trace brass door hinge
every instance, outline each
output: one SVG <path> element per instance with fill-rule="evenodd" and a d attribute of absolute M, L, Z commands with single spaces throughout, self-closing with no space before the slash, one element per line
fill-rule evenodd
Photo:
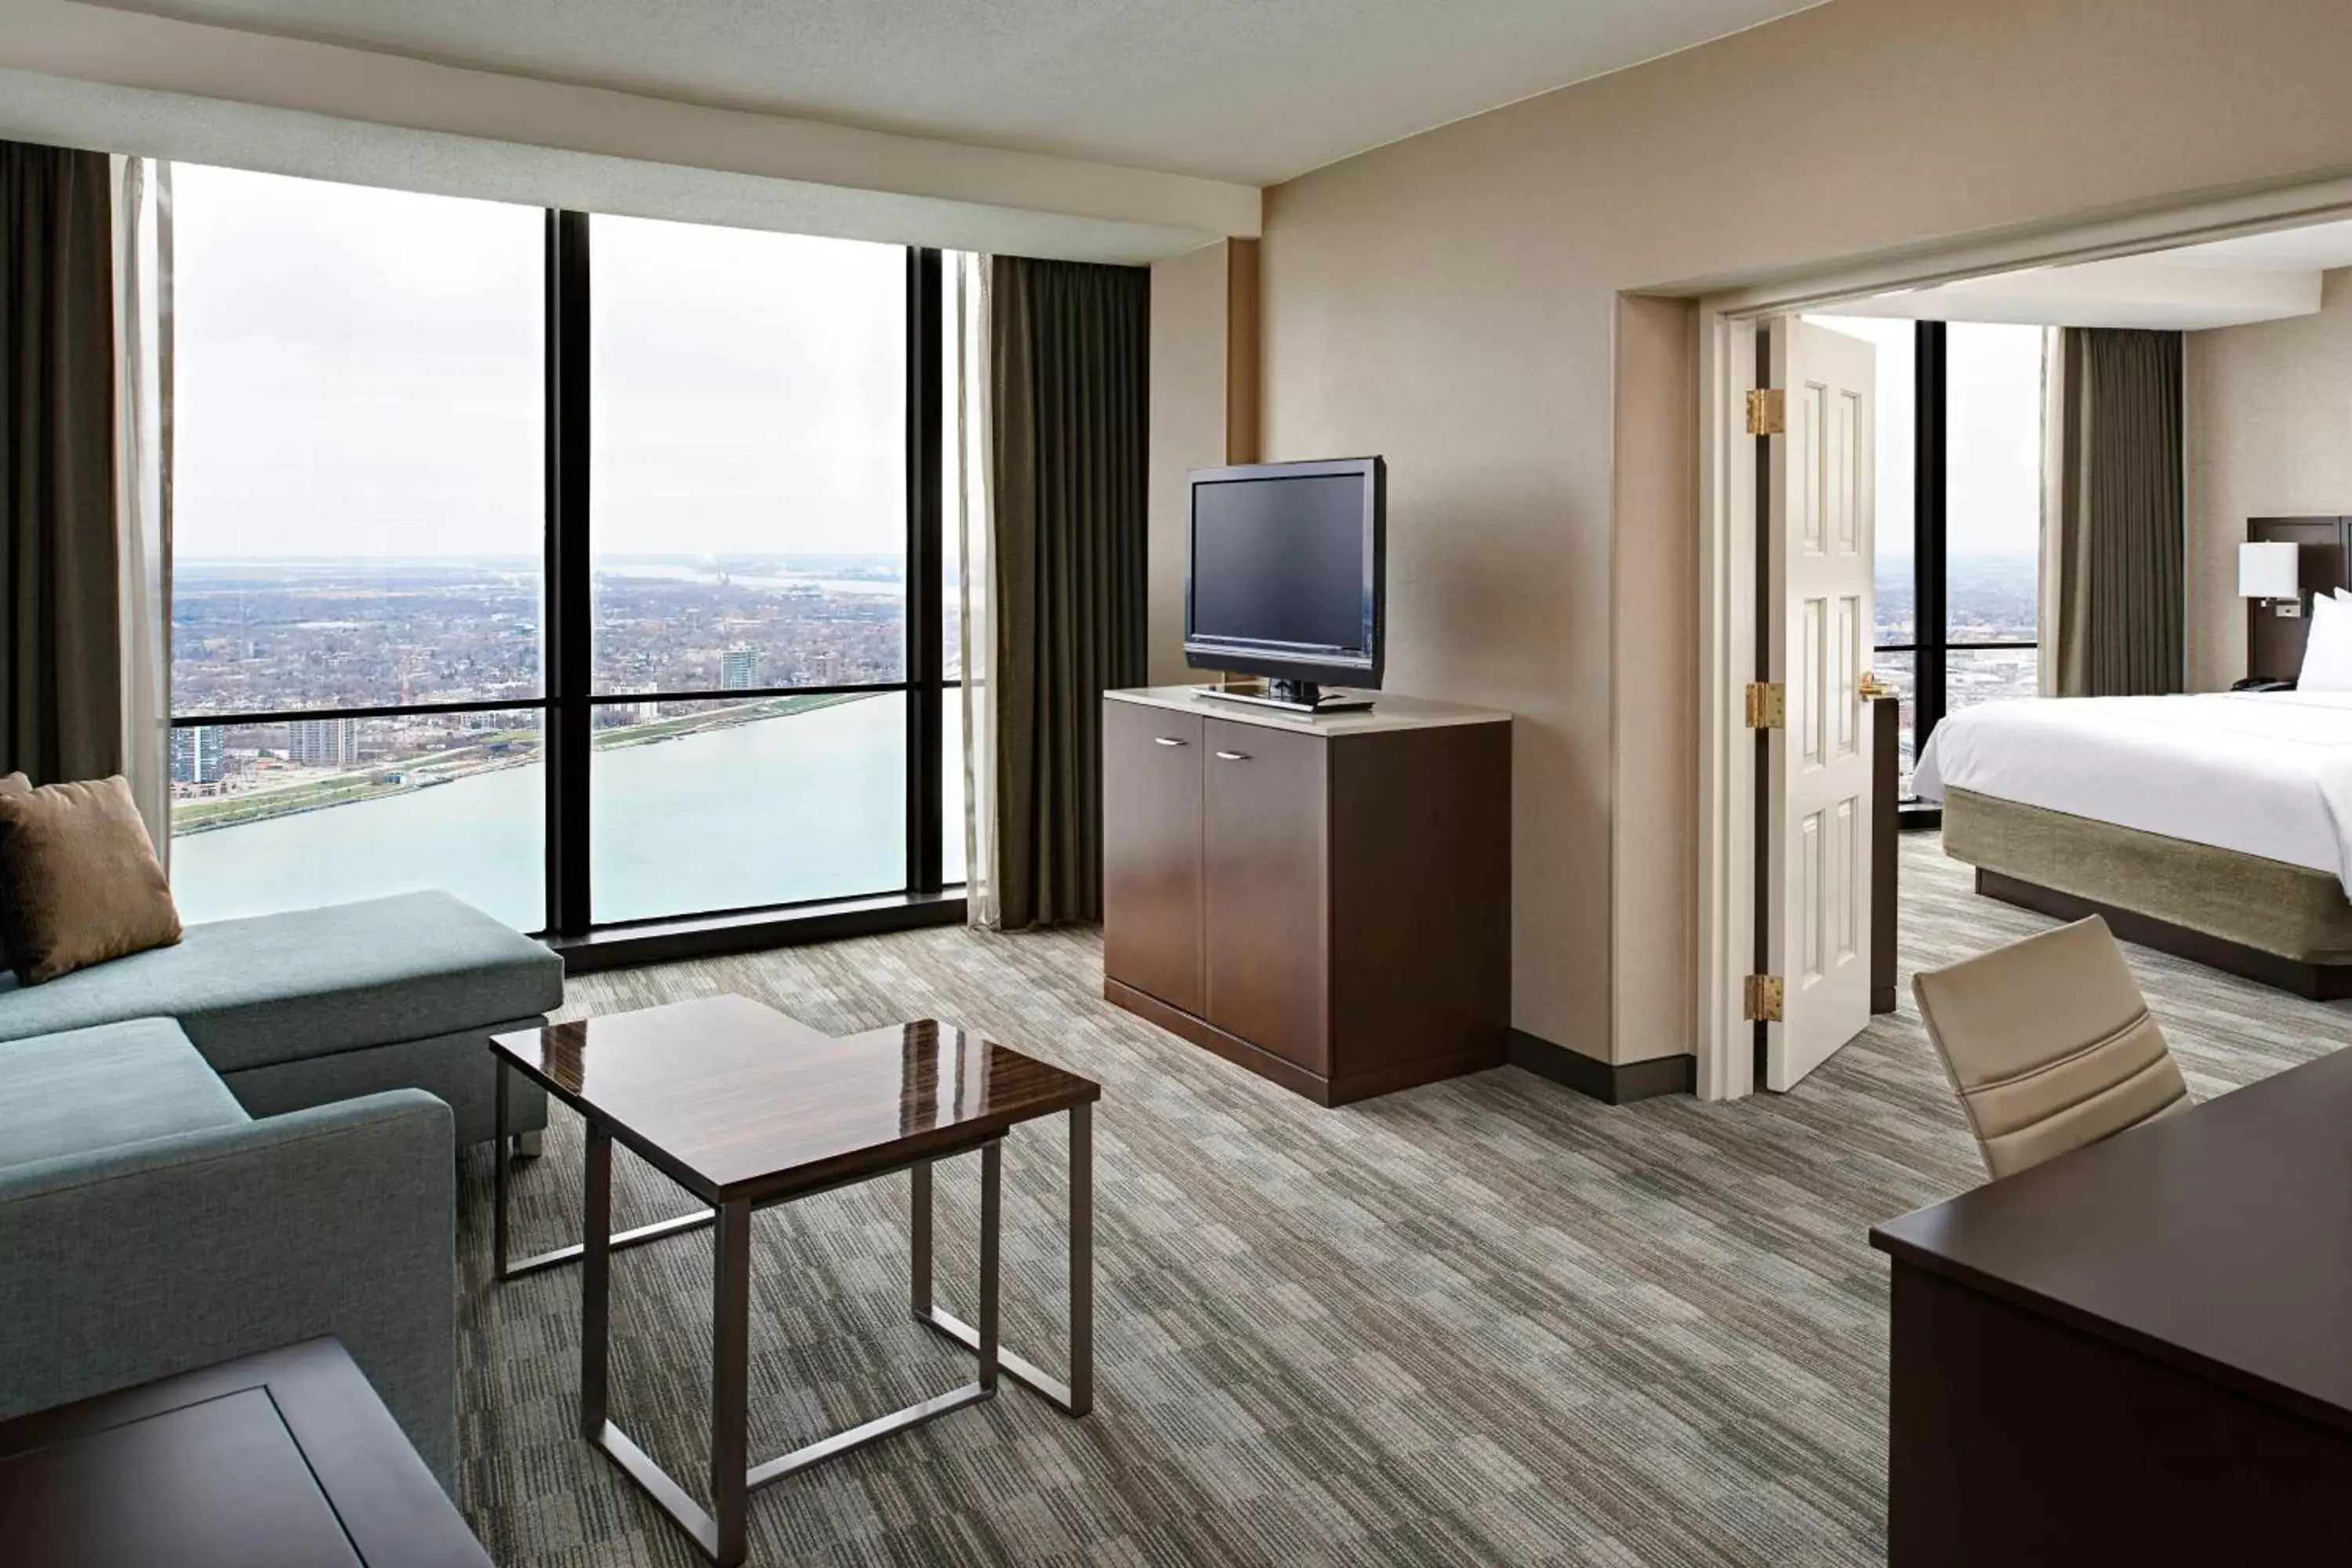
<path fill-rule="evenodd" d="M 1777 388 L 1750 389 L 1746 395 L 1747 429 L 1751 436 L 1784 435 L 1786 430 L 1786 409 L 1785 390 Z"/>
<path fill-rule="evenodd" d="M 1778 976 L 1752 974 L 1745 979 L 1743 1003 L 1743 1017 L 1748 1021 L 1780 1022 L 1783 1020 L 1783 981 Z"/>
<path fill-rule="evenodd" d="M 1746 687 L 1746 724 L 1748 729 L 1769 730 L 1784 728 L 1786 720 L 1786 695 L 1784 684 L 1778 682 L 1752 682 Z"/>

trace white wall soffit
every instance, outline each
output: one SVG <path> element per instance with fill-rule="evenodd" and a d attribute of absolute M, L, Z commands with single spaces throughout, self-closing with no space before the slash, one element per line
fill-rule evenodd
<path fill-rule="evenodd" d="M 2000 274 L 1831 307 L 1838 314 L 1955 321 L 1980 321 L 2056 326 L 2200 330 L 2315 314 L 2321 309 L 2320 272 L 2200 268 L 2149 258 L 2131 258 Z"/>
<path fill-rule="evenodd" d="M 0 0 L 0 136 L 487 199 L 1006 253 L 1134 263 L 1161 258 L 1223 237 L 1258 234 L 1262 196 L 1251 186 L 878 132 L 477 71 L 355 49 L 206 26 L 58 0 Z"/>

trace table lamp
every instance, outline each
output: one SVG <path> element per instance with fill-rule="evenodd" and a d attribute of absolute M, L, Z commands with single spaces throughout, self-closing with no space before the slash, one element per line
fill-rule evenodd
<path fill-rule="evenodd" d="M 2300 547 L 2294 542 L 2248 542 L 2240 545 L 2238 560 L 2239 594 L 2242 598 L 2273 603 L 2276 614 L 2288 617 L 2301 615 Z"/>

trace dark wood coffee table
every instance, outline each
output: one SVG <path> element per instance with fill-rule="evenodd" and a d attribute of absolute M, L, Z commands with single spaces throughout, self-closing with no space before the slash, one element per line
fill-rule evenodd
<path fill-rule="evenodd" d="M 825 1459 L 995 1394 L 1001 1369 L 1078 1416 L 1092 1402 L 1092 1109 L 1099 1085 L 950 1025 L 929 1019 L 846 1037 L 830 1037 L 746 997 L 724 996 L 496 1036 L 499 1132 L 505 1147 L 509 1069 L 525 1074 L 582 1115 L 587 1130 L 583 1242 L 515 1262 L 509 1261 L 507 1160 L 498 1159 L 493 1243 L 501 1280 L 578 1260 L 583 1266 L 582 1416 L 583 1432 L 721 1565 L 745 1560 L 747 1494 Z M 747 1464 L 750 1216 L 755 1210 L 903 1170 L 910 1172 L 914 1316 L 977 1352 L 976 1381 L 757 1465 Z M 609 1418 L 607 1394 L 610 1253 L 707 1226 L 716 1226 L 711 1486 L 715 1510 L 708 1514 Z M 1065 1384 L 999 1345 L 1001 1139 L 1013 1125 L 1066 1111 L 1069 1115 L 1071 1373 Z M 980 1324 L 965 1325 L 931 1300 L 931 1162 L 976 1150 L 982 1154 Z M 611 1147 L 615 1139 L 710 1207 L 618 1235 L 610 1230 Z"/>
<path fill-rule="evenodd" d="M 321 1338 L 0 1423 L 0 1560 L 16 1568 L 99 1568 L 169 1563 L 175 1568 L 489 1568 L 490 1561 L 364 1377 L 335 1339 Z"/>

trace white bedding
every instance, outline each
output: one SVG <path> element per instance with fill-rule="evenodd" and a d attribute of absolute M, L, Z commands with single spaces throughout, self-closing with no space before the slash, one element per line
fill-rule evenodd
<path fill-rule="evenodd" d="M 1948 787 L 2330 872 L 2352 893 L 2352 692 L 2280 691 L 2100 699 L 2027 700 L 1986 703 L 1949 715 L 1937 727 L 1914 774 L 1920 797 L 1939 802 Z"/>

